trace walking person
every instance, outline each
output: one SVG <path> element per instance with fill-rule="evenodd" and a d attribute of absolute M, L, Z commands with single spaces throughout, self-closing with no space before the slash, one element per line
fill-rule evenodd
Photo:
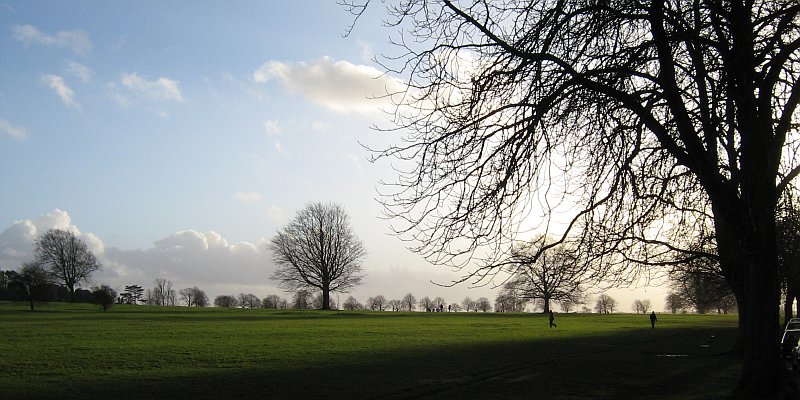
<path fill-rule="evenodd" d="M 654 310 L 650 315 L 651 329 L 654 329 L 655 325 L 656 321 L 657 323 L 657 318 Z"/>
<path fill-rule="evenodd" d="M 557 327 L 557 326 L 554 322 L 554 315 L 552 310 L 550 310 L 549 315 L 549 326 L 550 328 Z"/>

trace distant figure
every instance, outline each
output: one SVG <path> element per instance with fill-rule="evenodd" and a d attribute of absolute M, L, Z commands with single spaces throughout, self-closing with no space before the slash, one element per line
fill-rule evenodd
<path fill-rule="evenodd" d="M 452 308 L 452 305 L 448 305 L 448 312 L 451 312 Z"/>
<path fill-rule="evenodd" d="M 651 329 L 654 329 L 655 325 L 656 321 L 657 323 L 657 318 L 654 310 L 650 315 Z"/>
<path fill-rule="evenodd" d="M 550 328 L 557 327 L 557 326 L 554 322 L 554 315 L 552 310 L 550 310 L 549 315 L 549 326 Z"/>

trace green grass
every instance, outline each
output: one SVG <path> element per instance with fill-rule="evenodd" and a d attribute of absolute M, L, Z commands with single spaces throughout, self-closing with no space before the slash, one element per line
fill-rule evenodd
<path fill-rule="evenodd" d="M 23 304 L 0 303 L 0 399 L 36 399 L 249 398 L 440 399 L 450 398 L 667 399 L 705 399 L 726 397 L 737 378 L 742 364 L 729 352 L 736 332 L 736 316 L 660 315 L 656 330 L 651 329 L 646 315 L 557 315 L 558 328 L 549 329 L 546 316 L 529 314 L 458 314 L 235 310 L 117 306 L 104 313 L 89 305 L 50 304 L 30 313 Z M 701 347 L 714 335 L 711 347 Z"/>

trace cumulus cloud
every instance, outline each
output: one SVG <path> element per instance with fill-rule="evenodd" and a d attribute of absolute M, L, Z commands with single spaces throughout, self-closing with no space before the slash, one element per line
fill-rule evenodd
<path fill-rule="evenodd" d="M 53 35 L 44 33 L 32 25 L 14 25 L 12 29 L 14 39 L 29 45 L 34 43 L 49 46 L 68 48 L 79 54 L 84 54 L 89 52 L 92 48 L 92 43 L 89 34 L 81 30 L 60 31 Z"/>
<path fill-rule="evenodd" d="M 19 127 L 15 126 L 5 119 L 0 118 L 0 133 L 4 134 L 12 138 L 20 140 L 27 138 L 28 133 L 26 129 Z"/>
<path fill-rule="evenodd" d="M 157 278 L 171 279 L 178 287 L 198 286 L 202 289 L 220 294 L 217 285 L 234 285 L 247 286 L 255 283 L 268 284 L 268 265 L 266 254 L 266 247 L 263 240 L 255 244 L 248 242 L 229 243 L 223 236 L 214 231 L 204 232 L 193 230 L 184 230 L 173 234 L 154 242 L 153 247 L 145 250 L 122 250 L 114 247 L 106 249 L 103 259 L 109 267 L 103 274 L 107 280 L 113 280 L 121 283 L 130 282 L 145 285 Z"/>
<path fill-rule="evenodd" d="M 79 104 L 74 99 L 74 92 L 64 81 L 63 77 L 57 75 L 47 74 L 42 76 L 42 82 L 51 88 L 61 99 L 65 105 L 70 106 L 79 107 Z"/>
<path fill-rule="evenodd" d="M 137 284 L 148 287 L 156 277 L 172 280 L 175 288 L 197 286 L 206 291 L 210 296 L 218 294 L 235 294 L 241 291 L 258 293 L 260 297 L 270 292 L 279 293 L 269 278 L 271 263 L 269 259 L 265 239 L 260 239 L 254 243 L 244 242 L 231 243 L 220 234 L 214 231 L 202 232 L 194 230 L 183 230 L 155 241 L 152 247 L 146 249 L 126 250 L 111 246 L 105 246 L 101 238 L 91 233 L 82 233 L 66 211 L 57 209 L 37 218 L 16 221 L 0 232 L 0 269 L 18 269 L 23 263 L 33 260 L 33 242 L 43 233 L 50 229 L 68 230 L 79 236 L 102 263 L 103 269 L 93 274 L 91 285 L 102 283 L 121 288 L 126 285 Z M 236 288 L 237 292 L 225 292 L 230 288 Z"/>
<path fill-rule="evenodd" d="M 161 77 L 155 80 L 148 80 L 140 76 L 136 73 L 127 73 L 122 75 L 121 83 L 123 86 L 147 98 L 160 101 L 184 101 L 179 85 L 179 81 Z"/>
<path fill-rule="evenodd" d="M 300 94 L 315 103 L 339 113 L 369 113 L 392 107 L 392 95 L 403 91 L 405 87 L 401 81 L 387 76 L 377 69 L 366 65 L 358 65 L 345 61 L 337 61 L 327 57 L 309 62 L 288 63 L 276 61 L 270 61 L 264 64 L 253 73 L 253 80 L 258 83 L 265 83 L 275 79 L 291 92 Z"/>
<path fill-rule="evenodd" d="M 92 69 L 82 64 L 72 61 L 67 61 L 65 70 L 69 74 L 78 78 L 84 83 L 90 82 L 94 74 Z"/>
<path fill-rule="evenodd" d="M 71 218 L 67 212 L 60 209 L 56 209 L 50 213 L 44 214 L 33 220 L 29 219 L 15 221 L 0 234 L 0 266 L 7 267 L 15 267 L 33 259 L 33 243 L 36 238 L 50 229 L 59 229 L 73 232 L 84 240 L 90 250 L 96 253 L 102 253 L 104 249 L 102 242 L 95 234 L 82 234 L 78 228 L 72 224 Z"/>

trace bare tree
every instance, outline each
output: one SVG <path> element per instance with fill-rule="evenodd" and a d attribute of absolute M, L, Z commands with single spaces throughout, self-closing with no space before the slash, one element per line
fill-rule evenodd
<path fill-rule="evenodd" d="M 779 279 L 775 235 L 775 205 L 780 194 L 800 172 L 796 156 L 800 95 L 800 4 L 796 0 L 596 1 L 467 2 L 408 0 L 387 7 L 392 17 L 387 25 L 403 30 L 395 41 L 401 54 L 386 61 L 390 70 L 401 70 L 410 80 L 405 95 L 416 108 L 398 107 L 394 120 L 408 132 L 404 143 L 385 150 L 381 155 L 414 161 L 387 197 L 387 213 L 408 224 L 398 228 L 420 242 L 417 250 L 433 261 L 464 266 L 485 244 L 500 250 L 500 241 L 509 242 L 525 220 L 520 214 L 533 204 L 545 204 L 545 212 L 556 211 L 549 201 L 563 199 L 563 205 L 577 205 L 562 240 L 574 233 L 591 253 L 598 278 L 635 279 L 630 267 L 659 264 L 688 249 L 680 243 L 711 219 L 724 273 L 738 300 L 741 333 L 746 344 L 739 388 L 749 397 L 774 397 L 782 386 L 781 361 L 775 345 Z M 497 271 L 490 259 L 463 279 L 490 279 Z M 364 12 L 355 3 L 350 10 Z"/>
<path fill-rule="evenodd" d="M 312 298 L 312 294 L 309 290 L 303 289 L 298 289 L 294 294 L 292 300 L 292 308 L 297 309 L 307 309 L 311 308 L 313 299 Z"/>
<path fill-rule="evenodd" d="M 633 308 L 636 313 L 646 314 L 650 309 L 651 307 L 651 303 L 649 299 L 638 299 L 634 301 L 634 303 Z"/>
<path fill-rule="evenodd" d="M 512 282 L 508 282 L 503 288 L 496 298 L 494 308 L 496 312 L 524 312 L 527 301 L 520 293 L 520 292 Z"/>
<path fill-rule="evenodd" d="M 334 204 L 313 203 L 298 212 L 295 218 L 272 239 L 270 245 L 277 268 L 271 278 L 280 281 L 281 287 L 290 291 L 313 288 L 321 291 L 323 296 L 322 309 L 330 309 L 330 292 L 346 292 L 353 287 L 359 285 L 363 278 L 361 260 L 366 254 L 364 246 L 353 233 L 349 223 L 349 218 L 341 206 Z"/>
<path fill-rule="evenodd" d="M 436 311 L 443 311 L 444 307 L 446 303 L 445 299 L 437 296 L 433 299 L 432 304 L 435 312 Z"/>
<path fill-rule="evenodd" d="M 433 311 L 434 306 L 433 301 L 427 296 L 426 296 L 418 300 L 418 305 L 421 310 L 423 309 L 427 312 L 429 312 Z"/>
<path fill-rule="evenodd" d="M 564 301 L 575 302 L 579 301 L 583 291 L 580 285 L 584 277 L 585 270 L 579 264 L 577 254 L 563 245 L 549 247 L 545 236 L 540 236 L 536 240 L 520 243 L 512 248 L 511 257 L 511 271 L 517 275 L 513 283 L 518 290 L 522 291 L 523 296 L 531 301 L 542 300 L 542 313 L 549 313 L 551 309 L 551 301 Z M 547 250 L 541 249 L 547 246 Z"/>
<path fill-rule="evenodd" d="M 402 309 L 406 310 L 407 311 L 413 311 L 416 305 L 416 298 L 410 292 L 403 297 L 402 302 Z"/>
<path fill-rule="evenodd" d="M 180 289 L 179 294 L 182 301 L 188 306 L 204 307 L 208 305 L 208 298 L 205 292 L 196 287 Z"/>
<path fill-rule="evenodd" d="M 703 314 L 715 309 L 720 310 L 726 310 L 736 304 L 733 291 L 724 276 L 718 259 L 710 257 L 697 257 L 683 264 L 672 267 L 669 276 L 671 285 L 675 292 L 680 296 L 699 313 Z"/>
<path fill-rule="evenodd" d="M 164 306 L 174 306 L 176 303 L 176 293 L 174 289 L 172 289 L 172 282 L 168 280 L 160 278 L 154 279 L 154 285 L 153 289 L 147 291 L 147 303 L 151 305 Z"/>
<path fill-rule="evenodd" d="M 485 297 L 481 297 L 476 300 L 475 305 L 475 310 L 478 311 L 487 312 L 491 311 L 492 308 L 489 299 Z"/>
<path fill-rule="evenodd" d="M 598 296 L 596 303 L 595 310 L 599 313 L 603 313 L 607 314 L 609 313 L 613 313 L 617 305 L 617 300 L 606 294 L 602 294 Z"/>
<path fill-rule="evenodd" d="M 261 301 L 258 297 L 251 293 L 249 294 L 240 293 L 236 300 L 241 308 L 259 308 L 261 305 Z"/>
<path fill-rule="evenodd" d="M 367 301 L 367 305 L 371 311 L 376 311 L 384 311 L 383 310 L 387 303 L 386 297 L 382 295 L 378 295 L 374 297 L 369 297 Z"/>
<path fill-rule="evenodd" d="M 224 308 L 234 308 L 238 305 L 238 301 L 234 296 L 226 295 L 220 295 L 215 298 L 214 302 L 214 306 Z"/>
<path fill-rule="evenodd" d="M 75 301 L 75 286 L 88 280 L 92 273 L 101 269 L 101 265 L 93 253 L 89 251 L 85 243 L 71 232 L 57 229 L 50 229 L 35 241 L 35 250 L 36 262 L 46 269 L 53 278 L 68 287 L 70 303 Z"/>
<path fill-rule="evenodd" d="M 665 307 L 673 314 L 677 313 L 680 310 L 684 310 L 686 306 L 686 302 L 683 297 L 678 294 L 674 292 L 670 292 L 667 296 L 665 300 Z"/>
<path fill-rule="evenodd" d="M 265 296 L 262 301 L 262 308 L 269 309 L 276 309 L 280 308 L 281 298 L 277 295 L 271 294 L 266 296 Z"/>
<path fill-rule="evenodd" d="M 352 311 L 363 310 L 364 306 L 356 299 L 352 296 L 349 296 L 345 301 L 343 304 L 343 308 L 346 310 Z"/>
<path fill-rule="evenodd" d="M 473 300 L 469 297 L 465 297 L 462 301 L 461 305 L 463 306 L 464 310 L 468 312 L 470 311 L 477 310 L 476 301 Z"/>
<path fill-rule="evenodd" d="M 392 311 L 396 312 L 402 310 L 402 301 L 398 299 L 392 299 L 394 300 L 390 300 L 388 304 Z"/>
<path fill-rule="evenodd" d="M 24 263 L 18 275 L 14 280 L 20 285 L 24 292 L 25 296 L 29 303 L 31 312 L 34 308 L 35 303 L 40 301 L 46 297 L 47 293 L 47 286 L 50 282 L 48 274 L 42 266 L 36 262 Z"/>

